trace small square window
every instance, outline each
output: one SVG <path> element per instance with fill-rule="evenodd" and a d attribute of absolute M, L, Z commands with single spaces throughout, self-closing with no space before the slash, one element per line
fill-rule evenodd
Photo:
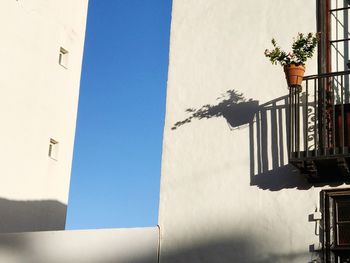
<path fill-rule="evenodd" d="M 55 139 L 50 139 L 49 148 L 48 156 L 53 159 L 56 160 L 58 159 L 58 155 L 59 145 L 58 141 L 54 140 Z"/>
<path fill-rule="evenodd" d="M 69 52 L 65 49 L 61 47 L 60 49 L 59 56 L 59 64 L 65 68 L 68 68 L 68 56 Z"/>

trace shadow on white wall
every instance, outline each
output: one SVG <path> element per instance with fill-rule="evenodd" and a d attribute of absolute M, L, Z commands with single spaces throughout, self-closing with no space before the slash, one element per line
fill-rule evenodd
<path fill-rule="evenodd" d="M 11 200 L 0 198 L 0 233 L 24 232 L 35 231 L 64 230 L 66 218 L 66 205 L 58 201 L 54 200 L 19 201 Z"/>
<path fill-rule="evenodd" d="M 146 228 L 114 229 L 83 230 L 67 231 L 52 231 L 6 234 L 0 234 L 0 262 L 13 263 L 114 263 L 157 263 L 158 259 L 159 235 L 158 227 L 150 227 Z"/>
<path fill-rule="evenodd" d="M 288 129 L 289 125 L 288 114 L 288 96 L 286 95 L 272 100 L 258 106 L 255 112 L 254 120 L 249 123 L 250 160 L 250 169 L 251 185 L 255 185 L 261 188 L 274 191 L 289 188 L 296 188 L 302 190 L 308 190 L 312 185 L 308 183 L 305 176 L 301 175 L 299 171 L 293 166 L 288 163 Z"/>
<path fill-rule="evenodd" d="M 288 129 L 289 125 L 288 116 L 288 95 L 280 97 L 259 105 L 259 101 L 252 99 L 246 99 L 243 94 L 233 90 L 229 90 L 217 98 L 217 104 L 207 104 L 197 109 L 190 108 L 185 111 L 190 115 L 186 119 L 176 122 L 171 129 L 175 130 L 186 124 L 190 123 L 194 120 L 198 120 L 209 119 L 215 117 L 224 117 L 231 130 L 249 128 L 249 134 L 250 160 L 250 184 L 265 190 L 277 191 L 288 188 L 296 188 L 300 190 L 305 190 L 309 189 L 313 186 L 323 186 L 326 184 L 312 184 L 308 182 L 306 176 L 302 175 L 295 167 L 289 164 L 288 157 Z M 308 140 L 312 141 L 313 128 L 310 125 L 302 129 L 307 129 Z M 306 114 L 302 114 L 302 116 L 307 116 L 308 120 L 312 123 L 313 114 L 312 110 Z M 303 134 L 305 130 L 300 130 Z"/>
<path fill-rule="evenodd" d="M 320 253 L 316 251 L 290 251 L 290 253 L 267 253 L 261 246 L 261 237 L 248 236 L 243 234 L 236 233 L 232 233 L 232 238 L 228 239 L 218 237 L 210 242 L 200 242 L 182 249 L 181 248 L 176 250 L 169 248 L 166 253 L 162 253 L 160 262 L 171 263 L 183 262 L 200 263 L 226 262 L 253 263 L 272 263 L 279 262 L 290 263 L 303 262 L 307 263 L 316 262 L 320 262 Z"/>

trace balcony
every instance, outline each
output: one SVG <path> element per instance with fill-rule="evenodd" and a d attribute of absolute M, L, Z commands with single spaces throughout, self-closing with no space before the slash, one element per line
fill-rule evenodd
<path fill-rule="evenodd" d="M 301 87 L 291 87 L 289 93 L 289 129 L 288 133 L 289 143 L 289 162 L 299 169 L 301 173 L 305 174 L 310 182 L 343 182 L 350 181 L 350 94 L 349 86 L 350 76 L 350 71 L 343 71 L 334 73 L 315 75 L 304 77 L 303 82 Z"/>

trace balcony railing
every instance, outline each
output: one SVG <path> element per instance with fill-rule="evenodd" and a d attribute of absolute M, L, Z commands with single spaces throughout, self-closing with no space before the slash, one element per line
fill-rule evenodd
<path fill-rule="evenodd" d="M 349 81 L 350 71 L 343 71 L 334 73 L 315 75 L 304 77 L 302 87 L 291 87 L 289 95 L 289 161 L 310 177 L 318 179 L 322 178 L 331 179 L 337 178 L 340 176 L 350 176 L 349 168 L 350 164 L 350 100 Z"/>

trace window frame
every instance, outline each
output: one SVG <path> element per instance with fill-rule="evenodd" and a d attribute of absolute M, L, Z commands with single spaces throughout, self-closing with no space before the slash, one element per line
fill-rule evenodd
<path fill-rule="evenodd" d="M 350 258 L 350 244 L 346 245 L 338 245 L 339 236 L 339 232 L 337 229 L 337 222 L 336 218 L 337 212 L 336 199 L 340 197 L 350 197 L 350 189 L 348 188 L 346 189 L 340 189 L 322 190 L 321 193 L 322 202 L 321 204 L 323 212 L 322 227 L 321 227 L 323 235 L 321 236 L 323 250 L 324 262 L 335 263 L 340 259 L 341 253 L 348 253 Z"/>
<path fill-rule="evenodd" d="M 343 43 L 347 46 L 347 50 L 349 50 L 350 40 L 350 36 L 343 36 L 343 38 L 339 37 L 337 32 L 336 39 L 332 39 L 332 14 L 340 12 L 344 12 L 343 16 L 349 18 L 350 7 L 332 7 L 333 0 L 317 0 L 316 4 L 317 14 L 317 32 L 320 32 L 320 41 L 318 47 L 318 73 L 323 74 L 335 72 L 339 72 L 338 64 L 334 65 L 335 69 L 332 68 L 332 45 L 335 43 Z M 350 59 L 347 57 L 343 65 L 344 69 L 339 71 L 346 71 L 350 69 L 349 66 Z M 338 32 L 336 25 L 335 31 Z"/>
<path fill-rule="evenodd" d="M 66 49 L 62 47 L 60 47 L 59 54 L 59 60 L 58 58 L 59 65 L 66 69 L 68 69 L 68 64 L 69 60 L 68 62 L 69 51 Z"/>
<path fill-rule="evenodd" d="M 59 142 L 57 140 L 50 138 L 49 145 L 48 156 L 52 159 L 56 161 L 58 160 L 59 146 Z"/>
<path fill-rule="evenodd" d="M 331 73 L 332 70 L 331 65 L 331 50 L 330 46 L 331 36 L 331 16 L 330 12 L 331 6 L 331 0 L 317 0 L 317 31 L 321 33 L 320 36 L 320 41 L 318 47 L 318 73 L 321 74 L 327 73 Z"/>

